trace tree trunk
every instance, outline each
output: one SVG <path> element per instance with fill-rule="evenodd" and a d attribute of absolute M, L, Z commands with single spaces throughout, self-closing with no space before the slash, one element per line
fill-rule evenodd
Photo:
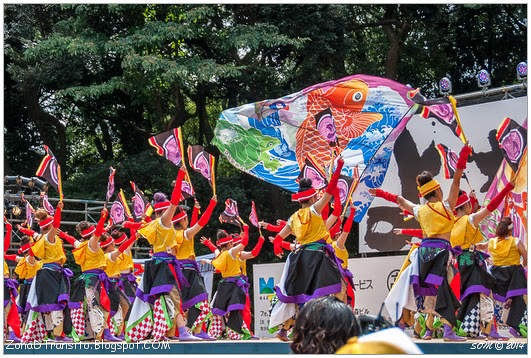
<path fill-rule="evenodd" d="M 397 80 L 397 71 L 400 55 L 401 46 L 407 36 L 410 29 L 410 24 L 406 22 L 399 22 L 396 26 L 391 22 L 397 21 L 397 6 L 387 6 L 384 16 L 383 30 L 387 37 L 389 42 L 389 46 L 385 68 L 385 76 L 390 79 Z"/>

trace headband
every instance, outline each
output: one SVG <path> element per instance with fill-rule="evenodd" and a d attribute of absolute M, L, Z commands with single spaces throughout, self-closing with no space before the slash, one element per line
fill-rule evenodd
<path fill-rule="evenodd" d="M 100 247 L 103 248 L 104 248 L 110 245 L 113 241 L 112 237 L 110 237 L 105 241 L 103 241 L 99 243 Z"/>
<path fill-rule="evenodd" d="M 39 222 L 39 225 L 41 229 L 45 228 L 52 224 L 53 220 L 53 218 L 51 217 L 46 218 L 46 219 Z"/>
<path fill-rule="evenodd" d="M 463 194 L 458 197 L 456 204 L 454 209 L 456 209 L 464 205 L 469 202 L 470 202 L 470 199 L 466 192 L 463 193 Z"/>
<path fill-rule="evenodd" d="M 242 237 L 240 236 L 235 235 L 233 238 L 233 244 L 236 244 L 234 245 L 241 243 L 242 241 Z"/>
<path fill-rule="evenodd" d="M 32 244 L 33 243 L 29 243 L 25 245 L 20 247 L 18 251 L 19 254 L 23 254 L 25 253 L 31 248 Z"/>
<path fill-rule="evenodd" d="M 165 202 L 160 202 L 154 205 L 154 211 L 157 212 L 165 209 L 169 207 L 170 206 L 170 202 L 168 201 L 163 201 Z"/>
<path fill-rule="evenodd" d="M 95 226 L 90 226 L 90 227 L 86 229 L 81 232 L 81 237 L 84 238 L 85 238 L 92 235 L 96 230 Z"/>
<path fill-rule="evenodd" d="M 223 237 L 217 240 L 216 245 L 217 243 L 217 246 L 225 245 L 225 244 L 229 243 L 234 239 L 230 236 L 226 237 Z"/>
<path fill-rule="evenodd" d="M 423 186 L 418 186 L 419 195 L 422 197 L 423 197 L 432 192 L 440 188 L 440 185 L 438 181 L 434 179 L 431 180 L 425 184 L 421 185 Z"/>
<path fill-rule="evenodd" d="M 299 202 L 304 201 L 309 199 L 317 194 L 317 191 L 313 188 L 312 188 L 305 191 L 294 194 L 292 194 L 292 201 L 297 201 Z"/>
<path fill-rule="evenodd" d="M 174 223 L 180 221 L 186 217 L 187 217 L 187 213 L 185 211 L 181 211 L 172 218 L 172 223 Z"/>

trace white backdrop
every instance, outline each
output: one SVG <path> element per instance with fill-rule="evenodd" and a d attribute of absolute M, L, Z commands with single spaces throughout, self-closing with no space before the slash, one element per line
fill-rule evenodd
<path fill-rule="evenodd" d="M 367 258 L 349 259 L 349 269 L 353 274 L 353 278 L 355 289 L 355 314 L 371 314 L 376 315 L 379 311 L 383 302 L 389 291 L 399 271 L 406 256 L 394 256 Z M 254 315 L 255 321 L 255 334 L 259 337 L 274 337 L 268 333 L 269 313 L 271 306 L 270 300 L 268 299 L 275 285 L 279 282 L 284 265 L 284 263 L 278 263 L 274 264 L 253 264 Z"/>
<path fill-rule="evenodd" d="M 444 178 L 444 171 L 441 167 L 440 158 L 434 146 L 441 143 L 458 153 L 464 144 L 445 126 L 434 120 L 423 118 L 417 114 L 409 122 L 406 128 L 396 141 L 394 150 L 382 189 L 389 192 L 402 195 L 411 201 L 418 202 L 415 178 L 422 170 L 430 170 L 441 184 L 444 194 L 448 193 L 451 181 Z M 520 98 L 503 100 L 458 108 L 463 130 L 473 148 L 474 152 L 465 172 L 481 203 L 502 160 L 502 154 L 495 141 L 495 131 L 506 116 L 521 124 L 527 117 L 527 97 Z M 397 206 L 382 199 L 376 198 L 359 226 L 360 253 L 407 250 L 404 236 L 395 236 L 392 232 L 393 227 L 419 227 L 414 219 L 404 224 Z M 464 179 L 460 187 L 468 192 L 470 188 Z"/>

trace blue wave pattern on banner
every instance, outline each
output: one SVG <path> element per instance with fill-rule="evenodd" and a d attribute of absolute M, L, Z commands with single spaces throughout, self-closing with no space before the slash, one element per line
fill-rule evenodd
<path fill-rule="evenodd" d="M 307 155 L 311 155 L 322 168 L 334 167 L 334 157 L 329 141 L 316 122 L 324 112 L 331 113 L 334 122 L 335 138 L 345 162 L 342 174 L 351 175 L 357 165 L 362 175 L 352 201 L 357 211 L 355 220 L 359 222 L 370 205 L 372 198 L 367 189 L 378 187 L 382 184 L 388 167 L 397 133 L 394 129 L 399 126 L 401 131 L 405 126 L 400 125 L 406 113 L 413 104 L 407 95 L 410 88 L 390 80 L 372 76 L 356 75 L 337 80 L 318 84 L 282 98 L 252 103 L 225 110 L 221 113 L 215 129 L 215 137 L 213 142 L 234 166 L 258 178 L 293 192 L 299 188 L 296 180 Z M 388 141 L 391 132 L 395 137 Z"/>

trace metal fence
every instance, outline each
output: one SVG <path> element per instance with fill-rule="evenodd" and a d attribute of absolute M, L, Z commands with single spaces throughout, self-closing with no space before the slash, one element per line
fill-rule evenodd
<path fill-rule="evenodd" d="M 62 214 L 61 226 L 69 228 L 65 231 L 74 236 L 75 226 L 81 221 L 87 221 L 91 223 L 97 223 L 101 211 L 105 203 L 104 201 L 77 199 L 67 199 L 63 199 L 64 207 Z M 16 225 L 25 222 L 25 215 L 21 214 L 16 217 L 10 209 L 6 214 L 8 221 L 13 224 L 13 229 L 11 243 L 8 253 L 16 253 L 20 246 L 21 238 L 16 228 Z M 149 257 L 149 247 L 138 246 L 138 241 L 132 246 L 133 257 L 138 258 L 145 258 Z M 16 202 L 21 201 L 21 194 L 4 193 L 4 201 Z M 40 201 L 40 196 L 34 194 L 26 195 L 25 193 L 24 198 L 31 202 Z M 47 198 L 55 207 L 60 198 Z M 64 247 L 68 249 L 73 249 L 71 245 L 65 242 Z"/>

